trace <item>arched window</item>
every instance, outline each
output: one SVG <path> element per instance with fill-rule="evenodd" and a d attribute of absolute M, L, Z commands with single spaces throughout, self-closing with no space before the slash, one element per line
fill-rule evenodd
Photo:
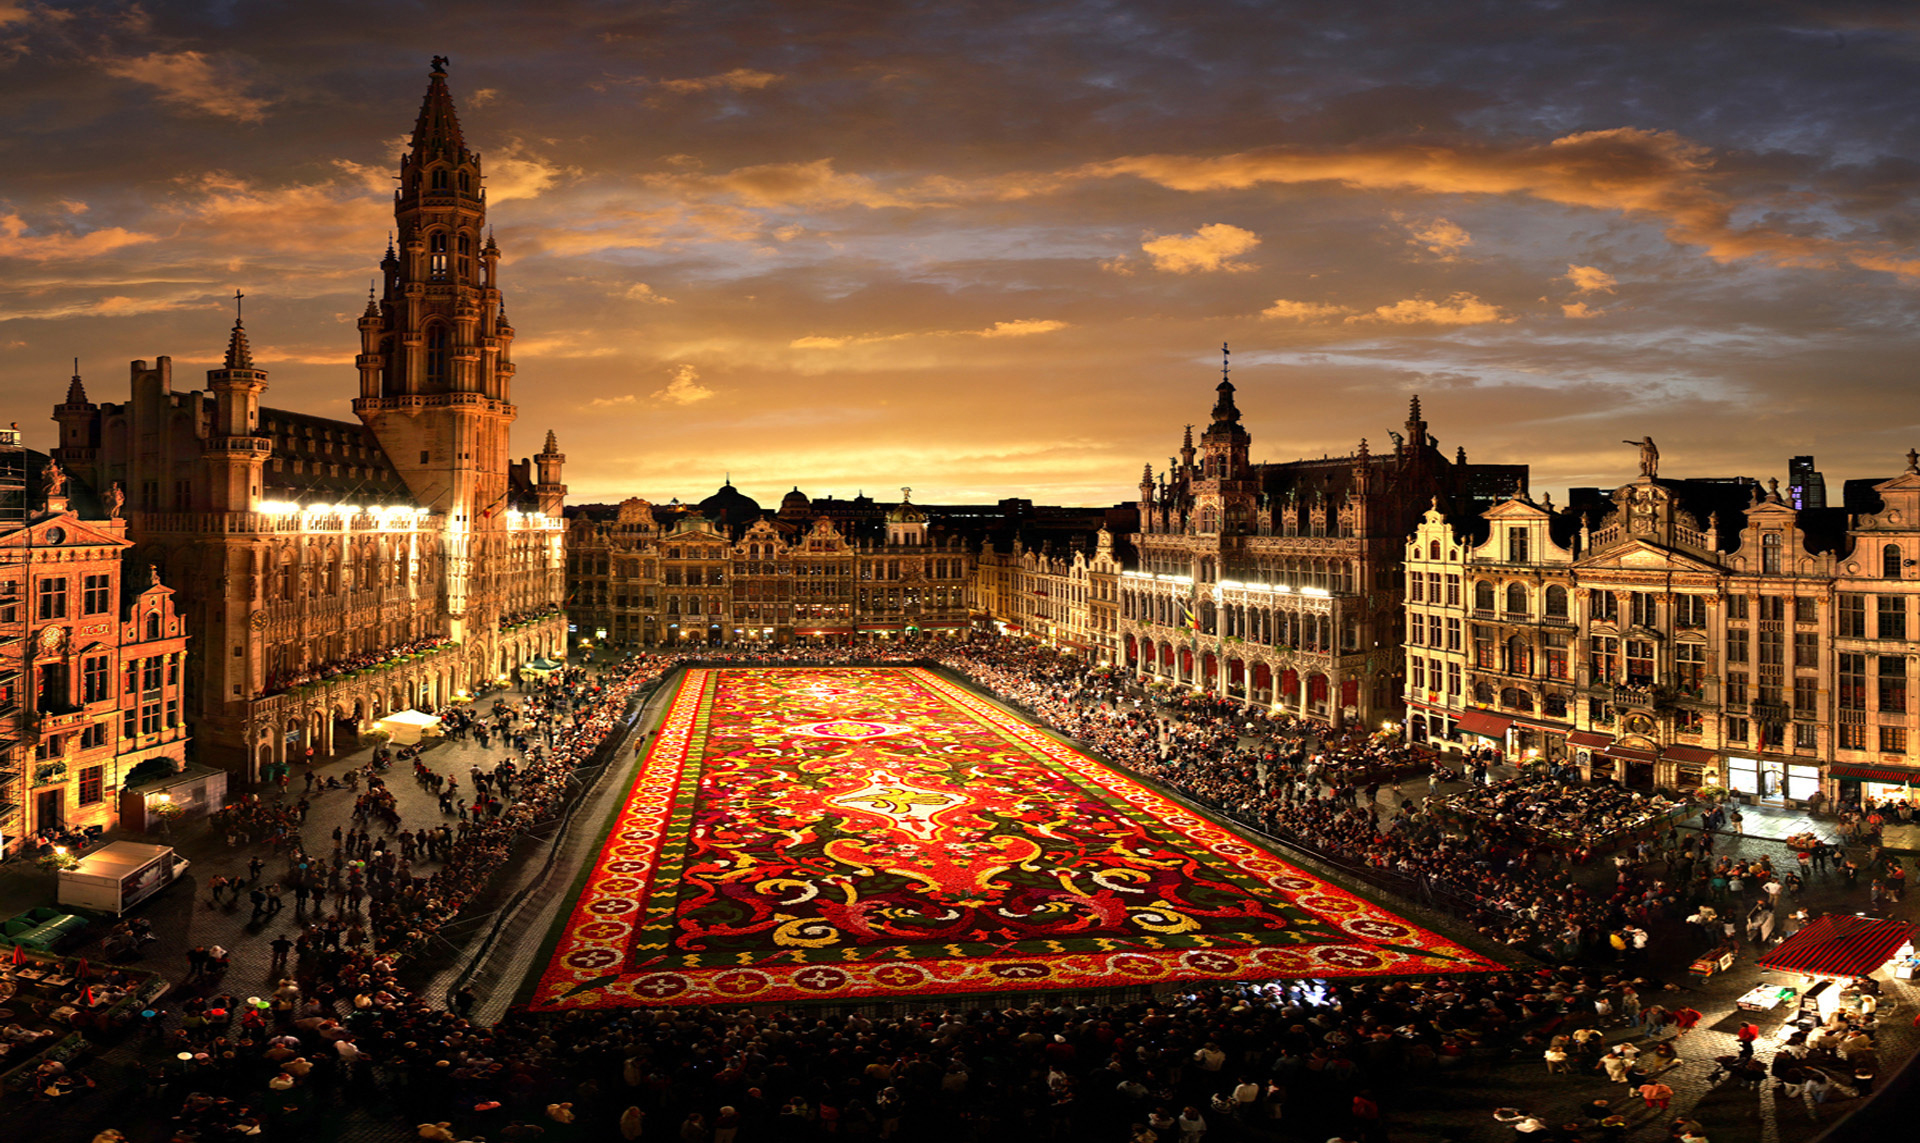
<path fill-rule="evenodd" d="M 1506 588 L 1506 610 L 1507 614 L 1522 615 L 1529 612 L 1529 602 L 1528 593 L 1524 585 L 1512 584 Z"/>
<path fill-rule="evenodd" d="M 145 637 L 147 641 L 157 641 L 161 636 L 161 625 L 160 618 L 157 612 L 150 612 L 146 619 L 146 633 Z"/>
<path fill-rule="evenodd" d="M 1762 536 L 1762 574 L 1777 575 L 1782 573 L 1781 557 L 1782 549 L 1780 533 L 1767 533 Z"/>
<path fill-rule="evenodd" d="M 1902 577 L 1902 559 L 1899 545 L 1890 543 L 1884 546 L 1882 550 L 1882 578 L 1897 579 Z"/>
<path fill-rule="evenodd" d="M 1492 583 L 1481 581 L 1475 584 L 1474 590 L 1475 610 L 1485 612 L 1492 612 L 1495 607 L 1495 591 Z"/>
<path fill-rule="evenodd" d="M 443 168 L 435 168 L 430 175 L 430 184 L 432 189 L 440 190 L 448 188 L 448 171 Z"/>
<path fill-rule="evenodd" d="M 1441 544 L 1436 540 L 1432 540 L 1429 545 L 1429 551 L 1428 556 L 1431 561 L 1439 561 L 1441 558 Z"/>
<path fill-rule="evenodd" d="M 429 236 L 429 276 L 432 281 L 445 281 L 448 275 L 448 248 L 447 235 L 443 232 L 435 232 Z"/>
<path fill-rule="evenodd" d="M 444 385 L 447 381 L 448 353 L 448 332 L 445 323 L 436 322 L 429 325 L 425 332 L 426 352 L 425 369 L 426 381 L 431 384 Z"/>
<path fill-rule="evenodd" d="M 1547 617 L 1565 619 L 1568 615 L 1568 593 L 1564 587 L 1557 585 L 1549 585 L 1545 593 L 1545 613 Z"/>
<path fill-rule="evenodd" d="M 458 189 L 462 192 L 469 192 L 471 188 L 470 177 L 469 173 L 465 171 L 461 171 L 458 175 Z"/>

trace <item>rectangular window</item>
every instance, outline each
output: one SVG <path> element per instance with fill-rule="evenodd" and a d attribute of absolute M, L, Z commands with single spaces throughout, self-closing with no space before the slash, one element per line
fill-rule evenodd
<path fill-rule="evenodd" d="M 1905 640 L 1906 636 L 1906 597 L 1897 595 L 1876 596 L 1877 637 L 1881 639 Z"/>
<path fill-rule="evenodd" d="M 110 608 L 110 577 L 106 575 L 85 575 L 83 586 L 83 605 L 82 614 L 87 615 L 106 614 Z"/>
<path fill-rule="evenodd" d="M 1524 527 L 1509 527 L 1508 532 L 1508 557 L 1510 562 L 1517 563 L 1524 563 L 1528 561 L 1528 529 Z"/>
<path fill-rule="evenodd" d="M 1492 628 L 1476 625 L 1474 630 L 1475 638 L 1474 644 L 1475 666 L 1484 669 L 1496 669 L 1495 643 L 1492 634 Z"/>
<path fill-rule="evenodd" d="M 1818 718 L 1818 679 L 1809 677 L 1796 677 L 1793 682 L 1793 702 L 1795 717 L 1809 719 Z"/>
<path fill-rule="evenodd" d="M 1593 636 L 1591 640 L 1590 674 L 1593 685 L 1604 685 L 1613 682 L 1617 677 L 1619 640 L 1613 637 L 1605 636 Z"/>
<path fill-rule="evenodd" d="M 1728 673 L 1726 680 L 1726 701 L 1729 705 L 1743 707 L 1749 702 L 1749 677 L 1745 672 Z"/>
<path fill-rule="evenodd" d="M 1626 641 L 1626 652 L 1627 680 L 1628 684 L 1638 686 L 1649 686 L 1655 681 L 1654 645 L 1651 641 L 1635 639 Z"/>
<path fill-rule="evenodd" d="M 158 691 L 162 687 L 163 667 L 163 659 L 158 656 L 142 660 L 142 690 L 149 693 Z"/>
<path fill-rule="evenodd" d="M 1596 621 L 1613 623 L 1617 618 L 1618 599 L 1611 591 L 1597 590 L 1591 595 L 1591 616 Z"/>
<path fill-rule="evenodd" d="M 1731 742 L 1746 743 L 1749 739 L 1749 721 L 1744 718 L 1727 718 L 1726 723 L 1726 731 L 1727 739 Z"/>
<path fill-rule="evenodd" d="M 180 725 L 179 718 L 179 703 L 177 699 L 168 699 L 166 703 L 165 724 L 168 729 L 175 729 Z"/>
<path fill-rule="evenodd" d="M 1839 749 L 1857 751 L 1866 749 L 1866 740 L 1865 725 L 1843 723 L 1836 726 L 1836 744 Z"/>
<path fill-rule="evenodd" d="M 138 710 L 134 707 L 126 707 L 123 713 L 123 737 L 130 740 L 136 738 L 138 734 Z"/>
<path fill-rule="evenodd" d="M 1446 649 L 1450 651 L 1458 651 L 1462 649 L 1462 621 L 1456 617 L 1446 619 L 1447 628 Z"/>
<path fill-rule="evenodd" d="M 1837 703 L 1838 709 L 1863 711 L 1867 709 L 1867 680 L 1866 655 L 1842 652 L 1837 657 L 1838 668 L 1837 675 L 1838 686 Z"/>
<path fill-rule="evenodd" d="M 1461 579 L 1459 575 L 1449 574 L 1446 578 L 1446 603 L 1450 606 L 1459 606 L 1461 602 Z"/>
<path fill-rule="evenodd" d="M 1411 688 L 1416 691 L 1425 691 L 1426 682 L 1425 660 L 1418 656 L 1412 656 L 1410 660 L 1409 680 Z"/>
<path fill-rule="evenodd" d="M 1898 655 L 1878 656 L 1877 670 L 1878 710 L 1885 712 L 1904 713 L 1907 709 L 1907 666 L 1905 657 Z"/>
<path fill-rule="evenodd" d="M 1425 602 L 1424 588 L 1425 580 L 1424 576 L 1418 573 L 1411 573 L 1408 577 L 1408 598 L 1410 602 Z"/>
<path fill-rule="evenodd" d="M 83 702 L 89 704 L 106 700 L 110 697 L 109 678 L 109 659 L 103 655 L 85 659 L 83 665 Z"/>
<path fill-rule="evenodd" d="M 1906 728 L 1893 726 L 1880 726 L 1879 731 L 1879 748 L 1882 753 L 1893 754 L 1904 754 L 1906 750 L 1907 738 Z"/>
<path fill-rule="evenodd" d="M 104 794 L 103 788 L 104 766 L 93 766 L 81 769 L 78 786 L 78 803 L 83 805 L 95 804 L 103 800 Z"/>
<path fill-rule="evenodd" d="M 57 577 L 40 579 L 37 589 L 37 615 L 40 620 L 62 619 L 67 616 L 68 583 L 66 579 Z"/>
<path fill-rule="evenodd" d="M 1798 623 L 1816 623 L 1818 619 L 1818 601 L 1815 597 L 1805 596 L 1799 596 L 1794 599 L 1794 620 Z"/>
<path fill-rule="evenodd" d="M 1815 668 L 1819 666 L 1819 636 L 1817 631 L 1796 631 L 1794 638 L 1794 662 L 1797 667 L 1808 668 Z"/>
<path fill-rule="evenodd" d="M 1836 596 L 1835 634 L 1840 637 L 1866 637 L 1865 615 L 1865 595 L 1856 593 L 1847 593 Z"/>
<path fill-rule="evenodd" d="M 1659 628 L 1658 603 L 1658 596 L 1652 593 L 1642 592 L 1634 592 L 1629 596 L 1630 608 L 1630 620 L 1633 625 L 1651 628 Z"/>
<path fill-rule="evenodd" d="M 1727 597 L 1728 613 L 1728 619 L 1745 621 L 1749 618 L 1749 597 L 1744 595 L 1731 595 Z"/>
<path fill-rule="evenodd" d="M 1697 697 L 1703 693 L 1705 674 L 1706 646 L 1700 643 L 1680 643 L 1675 646 L 1675 682 L 1684 696 Z"/>
<path fill-rule="evenodd" d="M 1767 628 L 1760 631 L 1758 663 L 1763 667 L 1781 667 L 1784 663 L 1784 632 L 1778 629 Z"/>
<path fill-rule="evenodd" d="M 1749 634 L 1746 629 L 1730 628 L 1726 634 L 1726 658 L 1729 663 L 1745 663 L 1749 661 Z"/>
<path fill-rule="evenodd" d="M 1442 576 L 1439 572 L 1426 574 L 1428 597 L 1430 601 L 1437 604 L 1443 601 Z"/>
<path fill-rule="evenodd" d="M 1706 600 L 1704 596 L 1696 595 L 1679 595 L 1673 597 L 1674 617 L 1675 626 L 1680 629 L 1703 629 L 1706 624 Z"/>
<path fill-rule="evenodd" d="M 1702 712 L 1695 709 L 1683 708 L 1675 711 L 1675 725 L 1677 730 L 1682 733 L 1697 734 L 1702 732 L 1704 725 L 1704 717 Z"/>
<path fill-rule="evenodd" d="M 1569 655 L 1569 637 L 1563 632 L 1549 632 L 1543 637 L 1546 677 L 1563 680 L 1570 678 Z"/>
<path fill-rule="evenodd" d="M 1447 694 L 1456 698 L 1462 694 L 1462 672 L 1460 664 L 1456 662 L 1448 662 L 1447 667 Z"/>
<path fill-rule="evenodd" d="M 146 735 L 157 734 L 162 730 L 161 713 L 161 705 L 156 702 L 143 705 L 140 710 L 140 720 L 141 734 Z"/>

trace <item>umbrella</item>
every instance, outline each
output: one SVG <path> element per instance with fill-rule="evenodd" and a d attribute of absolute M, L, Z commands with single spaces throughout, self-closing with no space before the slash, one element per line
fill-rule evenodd
<path fill-rule="evenodd" d="M 24 947 L 20 944 L 14 943 L 11 961 L 16 965 L 25 963 L 27 959 Z"/>
<path fill-rule="evenodd" d="M 77 959 L 77 964 L 74 970 L 75 977 L 81 980 L 85 980 L 89 978 L 90 974 L 90 967 L 86 958 L 82 957 Z"/>

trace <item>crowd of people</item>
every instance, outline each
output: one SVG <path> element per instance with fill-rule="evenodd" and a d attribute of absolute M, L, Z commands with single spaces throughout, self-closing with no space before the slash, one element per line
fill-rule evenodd
<path fill-rule="evenodd" d="M 1711 833 L 1683 846 L 1641 840 L 1614 855 L 1615 868 L 1582 888 L 1570 875 L 1584 855 L 1440 816 L 1395 781 L 1430 769 L 1433 760 L 1371 736 L 1295 719 L 1257 716 L 1210 696 L 1149 696 L 1124 674 L 1018 641 L 976 641 L 641 655 L 595 676 L 572 667 L 535 686 L 522 704 L 448 711 L 451 734 L 496 737 L 522 756 L 459 778 L 416 761 L 414 779 L 439 795 L 452 818 L 416 827 L 379 813 L 392 794 L 375 764 L 355 773 L 356 826 L 324 846 L 285 842 L 291 887 L 326 892 L 336 906 L 274 958 L 279 981 L 257 1006 L 236 1002 L 216 975 L 194 985 L 200 1000 L 146 1024 L 163 1060 L 146 1077 L 153 1094 L 183 1109 L 174 1124 L 192 1137 L 304 1132 L 323 1108 L 353 1103 L 418 1114 L 420 1139 L 668 1138 L 697 1143 L 790 1139 L 1118 1138 L 1141 1143 L 1198 1143 L 1204 1137 L 1311 1131 L 1351 1140 L 1375 1139 L 1408 1073 L 1537 1059 L 1657 1088 L 1674 1048 L 1611 1049 L 1622 1028 L 1681 1036 L 1700 1017 L 1643 974 L 1650 929 L 1677 928 L 1690 910 L 1737 916 L 1790 907 L 1794 869 L 1714 857 Z M 1218 985 L 1156 1002 L 945 1006 L 894 1016 L 738 1008 L 510 1013 L 491 1027 L 469 1019 L 477 996 L 463 989 L 438 1006 L 402 983 L 408 957 L 489 885 L 519 836 L 561 810 L 574 774 L 669 671 L 685 662 L 821 665 L 932 660 L 1128 769 L 1252 828 L 1455 908 L 1491 939 L 1541 952 L 1561 968 L 1404 981 Z M 299 837 L 300 806 L 243 800 L 220 824 L 253 840 Z M 1804 1039 L 1817 1068 L 1834 1045 L 1871 1046 L 1875 1029 L 1857 1018 Z M 1564 1138 L 1617 1136 L 1621 1107 L 1562 1126 L 1513 1112 Z M 1845 856 L 1834 850 L 1817 870 L 1841 877 Z"/>
<path fill-rule="evenodd" d="M 1455 820 L 1470 819 L 1490 828 L 1533 836 L 1557 846 L 1595 850 L 1672 826 L 1672 813 L 1685 805 L 1657 794 L 1650 795 L 1616 785 L 1598 784 L 1575 786 L 1543 775 L 1527 775 L 1491 784 L 1474 784 L 1430 803 L 1431 810 Z"/>

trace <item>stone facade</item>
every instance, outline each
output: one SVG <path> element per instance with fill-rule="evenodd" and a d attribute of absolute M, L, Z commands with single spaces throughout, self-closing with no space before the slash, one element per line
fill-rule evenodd
<path fill-rule="evenodd" d="M 131 397 L 124 403 L 91 403 L 78 376 L 55 414 L 61 433 L 57 455 L 90 497 L 124 497 L 136 559 L 158 565 L 179 591 L 197 643 L 189 656 L 188 701 L 202 759 L 248 779 L 290 759 L 344 748 L 367 722 L 395 709 L 439 704 L 505 676 L 525 660 L 564 653 L 561 455 L 551 434 L 533 462 L 510 462 L 512 339 L 497 278 L 501 253 L 487 233 L 481 157 L 465 147 L 442 65 L 436 62 L 399 178 L 394 207 L 397 235 L 379 266 L 384 285 L 360 319 L 358 424 L 261 406 L 269 375 L 255 366 L 243 325 L 236 319 L 223 367 L 208 372 L 206 390 L 175 391 L 169 358 L 133 362 Z"/>
<path fill-rule="evenodd" d="M 635 497 L 620 504 L 612 522 L 579 515 L 570 523 L 567 616 L 577 640 L 629 646 L 664 646 L 694 643 L 828 641 L 860 635 L 959 632 L 969 627 L 974 553 L 961 535 L 930 524 L 924 512 L 907 500 L 884 514 L 884 523 L 843 525 L 809 513 L 797 489 L 771 517 L 730 485 L 696 506 L 657 506 Z"/>
<path fill-rule="evenodd" d="M 1414 397 L 1405 430 L 1390 453 L 1374 455 L 1364 440 L 1351 456 L 1255 465 L 1230 381 L 1221 381 L 1210 425 L 1196 447 L 1190 426 L 1179 453 L 1157 481 L 1149 464 L 1140 485 L 1138 567 L 1123 574 L 1119 587 L 1120 648 L 1128 663 L 1148 678 L 1227 694 L 1250 704 L 1341 722 L 1399 718 L 1403 686 L 1401 564 L 1407 538 L 1430 503 L 1461 512 L 1488 499 L 1489 490 L 1525 484 L 1525 465 L 1469 465 L 1463 450 L 1451 461 L 1439 452 Z"/>
<path fill-rule="evenodd" d="M 117 825 L 117 794 L 127 773 L 152 758 L 178 769 L 189 739 L 183 704 L 188 638 L 171 590 L 144 568 L 126 576 L 127 522 L 117 517 L 93 518 L 74 511 L 58 477 L 40 510 L 0 534 L 0 736 L 7 746 L 0 767 L 0 837 L 7 852 L 17 851 L 24 836 Z M 10 431 L 0 447 L 18 449 L 17 433 Z"/>
<path fill-rule="evenodd" d="M 1899 796 L 1920 773 L 1915 754 L 1914 662 L 1919 661 L 1920 457 L 1910 457 L 1905 474 L 1862 483 L 1845 507 L 1794 507 L 1753 479 L 1685 481 L 1659 478 L 1654 464 L 1595 503 L 1558 509 L 1517 494 L 1468 523 L 1429 511 L 1407 547 L 1407 736 L 1411 741 L 1497 747 L 1516 760 L 1540 758 L 1641 787 L 1723 785 L 1759 797 L 1796 801 L 1856 791 Z"/>

